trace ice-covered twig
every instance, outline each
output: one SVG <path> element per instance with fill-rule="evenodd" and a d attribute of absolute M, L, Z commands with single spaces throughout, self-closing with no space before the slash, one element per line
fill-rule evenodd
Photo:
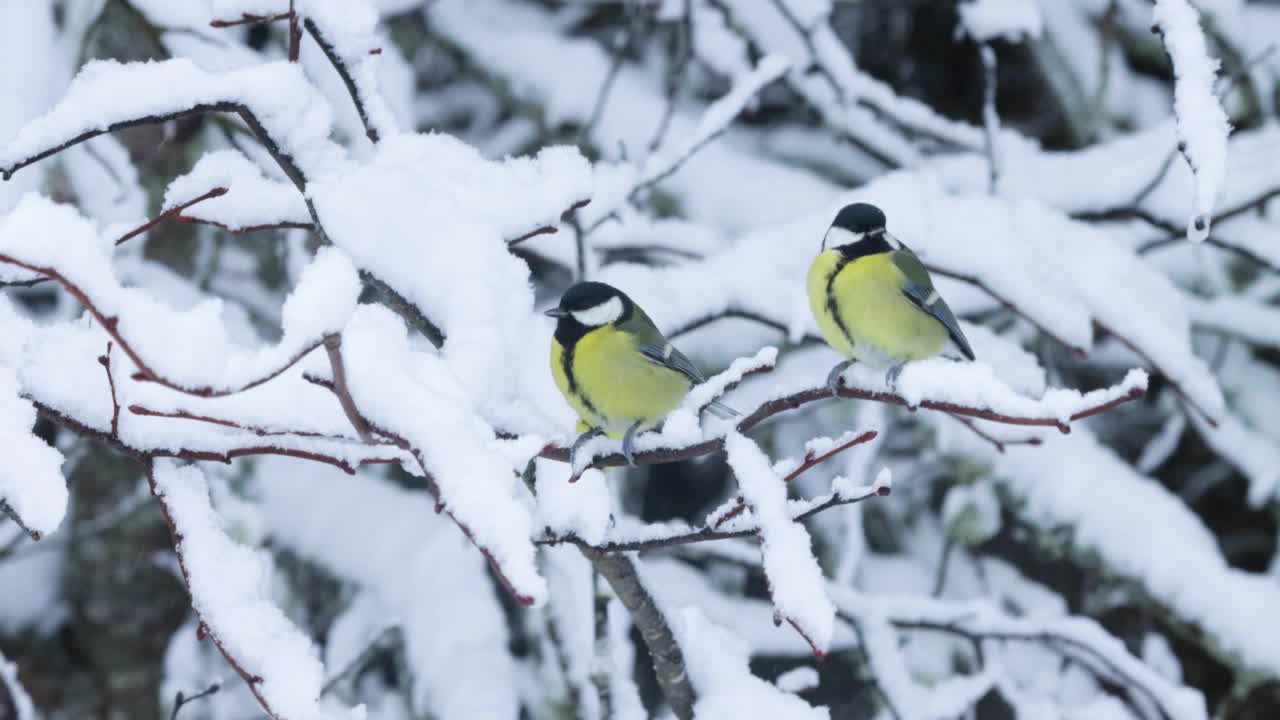
<path fill-rule="evenodd" d="M 1199 13 L 1188 0 L 1155 0 L 1153 30 L 1159 34 L 1170 59 L 1176 79 L 1174 90 L 1174 106 L 1180 149 L 1187 161 L 1194 177 L 1193 213 L 1186 230 L 1187 238 L 1197 243 L 1208 237 L 1213 206 L 1226 175 L 1228 136 L 1231 130 L 1227 114 L 1215 92 L 1216 74 L 1220 63 L 1209 56 L 1206 39 L 1200 28 Z"/>

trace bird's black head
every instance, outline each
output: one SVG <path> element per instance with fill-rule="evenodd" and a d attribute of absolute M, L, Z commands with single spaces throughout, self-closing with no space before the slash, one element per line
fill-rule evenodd
<path fill-rule="evenodd" d="M 832 227 L 837 227 L 858 234 L 864 234 L 885 229 L 886 225 L 886 216 L 877 206 L 865 203 L 852 203 L 841 209 L 832 223 Z"/>
<path fill-rule="evenodd" d="M 623 321 L 630 317 L 634 306 L 629 297 L 613 286 L 598 282 L 579 282 L 568 289 L 562 296 L 558 306 L 547 311 L 547 315 L 558 319 L 556 338 L 563 345 L 569 345 L 594 328 Z"/>
<path fill-rule="evenodd" d="M 869 255 L 892 251 L 901 245 L 887 232 L 885 214 L 876 206 L 864 203 L 852 203 L 842 208 L 836 216 L 823 238 L 822 248 L 839 251 L 848 261 Z"/>

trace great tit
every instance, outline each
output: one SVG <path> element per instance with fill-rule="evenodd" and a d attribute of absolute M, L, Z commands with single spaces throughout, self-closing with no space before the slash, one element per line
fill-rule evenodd
<path fill-rule="evenodd" d="M 558 321 L 551 343 L 550 364 L 556 385 L 580 418 L 579 435 L 572 448 L 571 462 L 586 441 L 601 434 L 623 438 L 622 451 L 629 464 L 634 465 L 634 439 L 639 431 L 656 427 L 680 403 L 693 386 L 705 380 L 695 366 L 663 336 L 643 310 L 624 293 L 606 283 L 581 281 L 565 291 L 558 306 L 545 312 Z M 717 402 L 708 407 L 720 416 L 737 415 L 735 411 Z"/>
<path fill-rule="evenodd" d="M 885 213 L 871 204 L 853 203 L 840 210 L 824 236 L 821 248 L 808 273 L 807 290 L 812 312 L 827 343 L 847 358 L 832 369 L 826 382 L 834 395 L 838 390 L 842 373 L 854 360 L 887 370 L 886 382 L 892 389 L 904 363 L 944 354 L 961 356 L 972 361 L 975 356 L 951 309 L 935 290 L 930 275 L 916 255 L 887 230 Z"/>

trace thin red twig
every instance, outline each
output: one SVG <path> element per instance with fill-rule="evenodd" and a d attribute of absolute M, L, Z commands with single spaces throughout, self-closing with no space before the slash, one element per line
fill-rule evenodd
<path fill-rule="evenodd" d="M 983 430 L 976 422 L 962 416 L 952 415 L 954 419 L 967 427 L 979 437 L 990 443 L 1001 453 L 1005 453 L 1006 446 L 1013 445 L 1026 445 L 1037 446 L 1042 444 L 1041 438 L 1033 436 L 1021 439 L 1000 439 Z"/>
<path fill-rule="evenodd" d="M 193 609 L 206 636 L 212 638 L 215 645 L 235 672 L 240 675 L 264 711 L 274 720 L 284 720 L 270 705 L 260 689 L 263 678 L 248 672 L 227 649 L 222 642 L 216 628 L 212 628 L 193 604 Z M 170 534 L 183 579 L 190 593 L 191 579 L 182 549 L 183 536 L 177 527 L 165 497 L 159 492 L 156 482 L 153 463 L 149 459 L 145 465 L 146 476 L 153 496 L 157 499 Z"/>
<path fill-rule="evenodd" d="M 151 368 L 124 337 L 118 331 L 118 317 L 110 317 L 101 312 L 85 293 L 55 268 L 34 265 L 1 253 L 0 262 L 5 262 L 47 276 L 62 286 L 82 304 L 114 339 L 139 369 L 132 378 L 136 380 L 151 381 L 176 391 L 201 397 L 220 397 L 238 393 L 256 387 L 273 379 L 287 370 L 321 344 L 321 339 L 303 348 L 281 366 L 260 377 L 238 386 L 228 388 L 200 387 L 189 387 L 165 378 Z"/>
<path fill-rule="evenodd" d="M 299 17 L 295 5 L 295 0 L 290 0 L 289 11 L 287 15 L 289 22 L 289 41 L 288 58 L 290 62 L 295 62 L 299 61 L 300 51 L 301 31 L 299 23 Z"/>
<path fill-rule="evenodd" d="M 801 464 L 783 478 L 783 483 L 789 483 L 807 471 L 836 455 L 856 445 L 866 443 L 877 437 L 878 432 L 873 430 L 864 432 L 820 455 L 816 455 L 811 451 L 807 451 Z M 734 507 L 710 523 L 711 527 L 718 528 L 729 520 L 741 514 L 746 508 L 746 499 L 740 495 L 736 499 L 736 503 Z"/>
<path fill-rule="evenodd" d="M 111 431 L 112 435 L 118 435 L 120 407 L 117 397 L 117 393 L 111 366 L 111 353 L 113 346 L 112 342 L 108 340 L 106 353 L 98 358 L 98 362 L 104 367 L 109 386 L 113 408 L 112 413 L 111 426 Z"/>
<path fill-rule="evenodd" d="M 189 208 L 203 201 L 225 195 L 228 190 L 224 187 L 214 187 L 207 192 L 187 202 L 175 206 L 161 213 L 151 220 L 123 235 L 115 241 L 115 245 L 120 245 L 136 236 L 148 231 L 162 222 L 179 215 Z"/>

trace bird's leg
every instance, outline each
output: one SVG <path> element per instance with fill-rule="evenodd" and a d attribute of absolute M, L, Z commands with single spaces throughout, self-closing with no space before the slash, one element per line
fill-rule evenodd
<path fill-rule="evenodd" d="M 837 396 L 841 383 L 841 376 L 853 362 L 852 358 L 841 362 L 834 366 L 829 373 L 827 378 L 826 385 L 830 391 L 832 396 Z"/>
<path fill-rule="evenodd" d="M 604 434 L 602 430 L 594 427 L 580 434 L 571 447 L 570 458 L 571 472 L 577 474 L 578 468 L 577 457 L 582 447 L 592 439 Z"/>
<path fill-rule="evenodd" d="M 634 467 L 636 464 L 634 458 L 634 440 L 642 423 L 638 421 L 627 429 L 624 435 L 622 443 L 622 452 L 627 461 L 628 465 Z"/>
<path fill-rule="evenodd" d="M 899 363 L 890 367 L 887 371 L 885 377 L 886 384 L 891 392 L 897 392 L 896 385 L 898 379 L 906 363 Z"/>

